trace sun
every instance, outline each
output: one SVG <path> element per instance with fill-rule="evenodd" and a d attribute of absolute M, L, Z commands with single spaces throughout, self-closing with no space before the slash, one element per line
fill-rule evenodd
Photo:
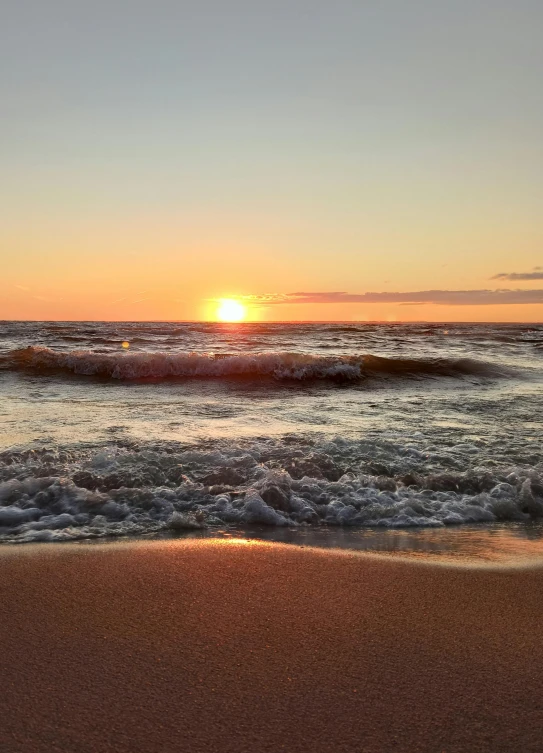
<path fill-rule="evenodd" d="M 240 301 L 233 299 L 220 299 L 216 314 L 218 321 L 227 322 L 240 322 L 244 320 L 246 316 L 246 308 Z"/>

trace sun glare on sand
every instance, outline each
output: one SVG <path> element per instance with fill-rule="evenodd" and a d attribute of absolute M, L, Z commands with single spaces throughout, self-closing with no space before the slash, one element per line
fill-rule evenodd
<path fill-rule="evenodd" d="M 244 320 L 246 316 L 246 307 L 240 302 L 234 299 L 220 299 L 216 314 L 218 321 L 227 322 L 240 322 Z"/>

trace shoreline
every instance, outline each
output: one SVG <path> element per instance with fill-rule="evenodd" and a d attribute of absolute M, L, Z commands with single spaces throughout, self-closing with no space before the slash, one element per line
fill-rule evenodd
<path fill-rule="evenodd" d="M 439 528 L 431 527 L 391 528 L 362 527 L 278 528 L 267 526 L 225 527 L 210 527 L 179 533 L 174 532 L 127 536 L 118 536 L 27 542 L 14 540 L 0 542 L 0 554 L 19 549 L 28 553 L 37 553 L 42 547 L 47 551 L 58 546 L 62 548 L 131 546 L 208 541 L 232 542 L 237 541 L 282 545 L 340 555 L 344 553 L 424 564 L 466 568 L 525 569 L 543 567 L 543 523 L 526 524 L 501 522 L 472 524 Z"/>
<path fill-rule="evenodd" d="M 513 567 L 486 563 L 477 567 L 433 560 L 421 562 L 402 557 L 231 539 L 162 540 L 48 544 L 0 548 L 0 597 L 2 606 L 0 675 L 4 682 L 2 732 L 12 753 L 39 753 L 52 750 L 89 752 L 246 751 L 540 751 L 542 679 L 538 670 L 543 656 L 539 634 L 543 611 L 543 566 Z"/>

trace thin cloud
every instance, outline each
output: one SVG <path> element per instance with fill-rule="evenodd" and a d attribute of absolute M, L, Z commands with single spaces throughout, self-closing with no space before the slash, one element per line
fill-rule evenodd
<path fill-rule="evenodd" d="M 434 290 L 410 292 L 368 292 L 360 294 L 353 294 L 345 292 L 316 292 L 272 293 L 257 295 L 245 296 L 243 300 L 249 303 L 260 305 L 311 304 L 360 303 L 369 304 L 378 303 L 420 305 L 480 305 L 543 304 L 543 290 L 517 290 L 503 289 L 493 290 L 483 289 L 481 290 Z"/>
<path fill-rule="evenodd" d="M 531 280 L 543 280 L 543 267 L 539 266 L 535 266 L 531 272 L 521 273 L 499 273 L 495 275 L 489 279 L 500 280 L 514 281 Z"/>

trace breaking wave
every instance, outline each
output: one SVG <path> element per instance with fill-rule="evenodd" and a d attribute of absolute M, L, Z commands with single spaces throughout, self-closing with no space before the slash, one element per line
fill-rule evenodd
<path fill-rule="evenodd" d="M 268 440 L 186 448 L 172 442 L 69 448 L 11 450 L 0 453 L 0 542 L 57 541 L 161 533 L 219 526 L 267 525 L 272 526 L 376 526 L 392 528 L 543 519 L 543 463 L 541 457 L 513 464 L 490 459 L 481 445 L 462 444 L 442 449 L 384 440 L 347 440 L 339 438 L 317 445 L 285 440 Z"/>
<path fill-rule="evenodd" d="M 390 358 L 366 354 L 357 356 L 322 356 L 284 352 L 273 352 L 237 354 L 151 352 L 128 352 L 102 353 L 86 350 L 63 352 L 44 347 L 33 346 L 12 351 L 1 359 L 1 366 L 5 369 L 39 372 L 58 372 L 95 376 L 120 380 L 186 378 L 218 378 L 239 377 L 302 381 L 315 380 L 327 380 L 355 382 L 370 378 L 433 377 L 505 377 L 513 374 L 512 370 L 496 364 L 469 358 Z"/>

